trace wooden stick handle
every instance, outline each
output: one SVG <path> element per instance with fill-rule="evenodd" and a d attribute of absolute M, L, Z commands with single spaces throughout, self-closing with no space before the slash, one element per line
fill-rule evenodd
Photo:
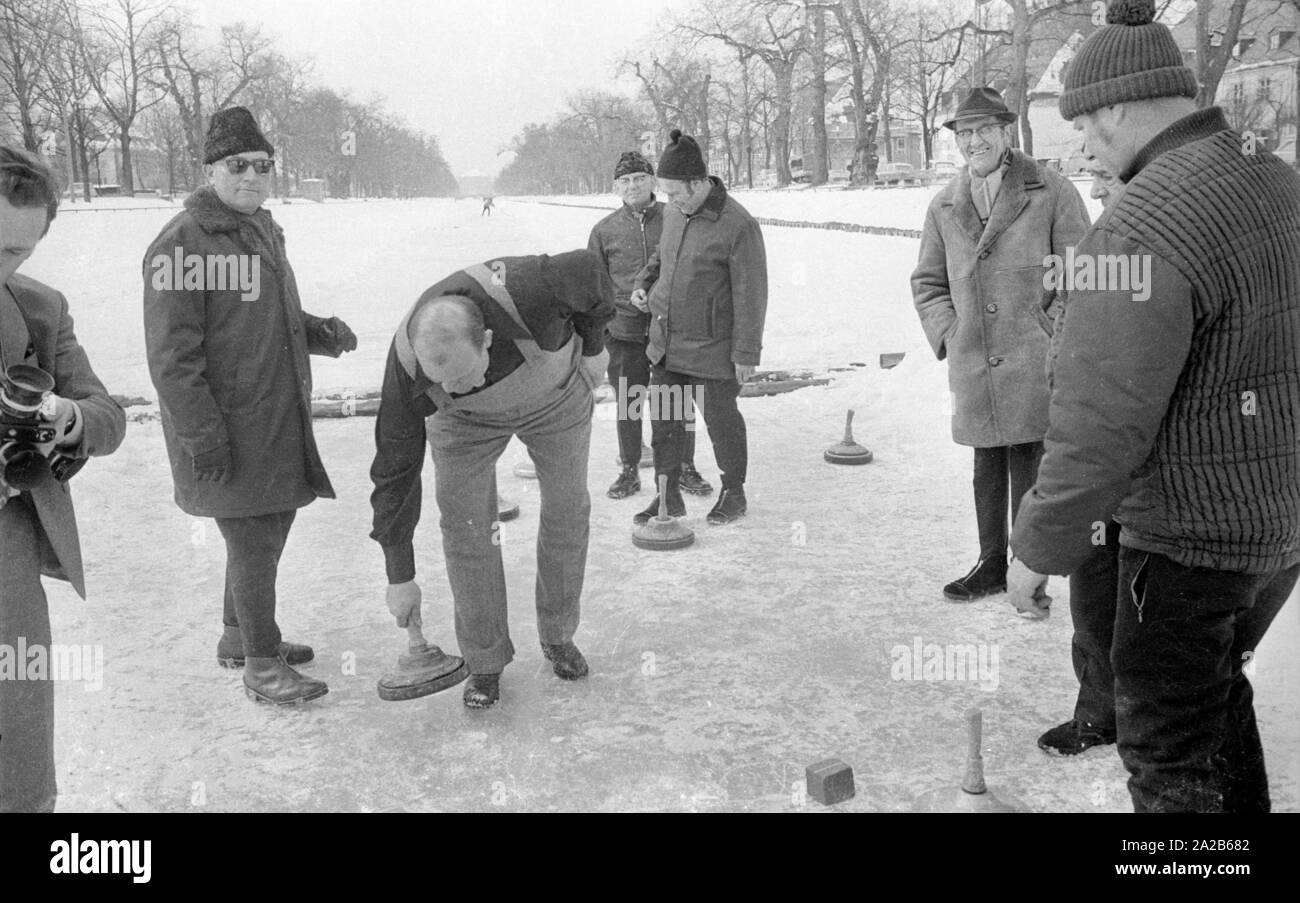
<path fill-rule="evenodd" d="M 659 510 L 658 514 L 660 518 L 668 518 L 667 500 L 666 496 L 668 479 L 667 475 L 660 475 L 657 479 L 658 484 L 659 506 Z"/>
<path fill-rule="evenodd" d="M 986 792 L 981 751 L 982 741 L 982 712 L 977 709 L 971 709 L 966 714 L 968 741 L 968 754 L 967 767 L 962 789 L 968 793 L 981 794 Z"/>
<path fill-rule="evenodd" d="M 427 647 L 427 642 L 423 634 L 421 625 L 411 621 L 407 627 L 409 646 L 411 652 L 423 652 Z"/>
<path fill-rule="evenodd" d="M 852 409 L 847 410 L 844 438 L 844 442 L 846 445 L 854 443 L 851 427 L 854 415 L 854 410 Z"/>

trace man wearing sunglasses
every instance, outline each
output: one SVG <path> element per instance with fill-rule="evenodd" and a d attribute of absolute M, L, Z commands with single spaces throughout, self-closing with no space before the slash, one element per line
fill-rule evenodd
<path fill-rule="evenodd" d="M 194 193 L 152 244 L 144 260 L 144 315 L 149 368 L 157 392 L 178 507 L 194 517 L 214 517 L 227 549 L 222 636 L 216 650 L 220 665 L 243 670 L 247 695 L 255 701 L 282 705 L 310 701 L 327 693 L 326 683 L 304 677 L 291 667 L 314 659 L 311 647 L 283 642 L 276 620 L 275 583 L 279 560 L 297 511 L 319 497 L 336 497 L 318 453 L 312 430 L 310 354 L 338 355 L 356 349 L 356 337 L 339 318 L 322 319 L 303 312 L 281 229 L 263 205 L 271 190 L 274 150 L 247 109 L 237 106 L 214 114 L 203 150 L 208 185 Z"/>
<path fill-rule="evenodd" d="M 1057 292 L 1044 289 L 1044 259 L 1077 243 L 1089 227 L 1089 218 L 1079 193 L 1067 179 L 1011 147 L 1013 114 L 994 89 L 975 88 L 943 126 L 953 130 L 968 167 L 932 199 L 924 226 L 918 265 L 911 279 L 915 305 L 928 340 L 939 360 L 948 359 L 953 441 L 974 448 L 974 496 L 980 546 L 979 560 L 968 574 L 942 587 L 946 599 L 965 603 L 1006 589 L 1008 541 L 1008 498 L 1013 522 L 1022 496 L 1033 485 L 1048 423 L 1047 353 L 1058 303 Z"/>

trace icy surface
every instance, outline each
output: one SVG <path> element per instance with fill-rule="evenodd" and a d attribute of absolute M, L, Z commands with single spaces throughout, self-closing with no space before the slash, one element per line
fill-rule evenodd
<path fill-rule="evenodd" d="M 330 695 L 300 710 L 269 710 L 245 700 L 237 673 L 216 667 L 224 552 L 214 523 L 190 519 L 175 509 L 159 425 L 133 422 L 118 454 L 92 463 L 74 482 L 91 599 L 83 605 L 65 585 L 48 582 L 56 642 L 104 645 L 106 683 L 98 693 L 60 683 L 57 700 L 61 806 L 64 810 L 193 810 L 678 809 L 821 810 L 800 797 L 806 765 L 835 756 L 854 767 L 858 795 L 839 809 L 903 811 L 924 791 L 960 783 L 964 766 L 963 710 L 984 708 L 987 783 L 1039 811 L 1128 811 L 1125 773 L 1112 746 L 1069 760 L 1049 759 L 1034 746 L 1038 733 L 1068 718 L 1074 702 L 1066 581 L 1053 577 L 1054 615 L 1044 623 L 1019 620 L 1000 596 L 963 606 L 945 602 L 939 588 L 971 567 L 976 549 L 969 452 L 949 440 L 945 367 L 932 359 L 912 310 L 908 277 L 916 257 L 916 240 L 774 227 L 765 230 L 773 284 L 762 368 L 835 370 L 831 386 L 742 402 L 750 433 L 749 516 L 729 529 L 703 523 L 712 499 L 687 498 L 696 546 L 670 555 L 642 552 L 630 544 L 631 516 L 650 499 L 647 491 L 619 503 L 605 498 L 617 455 L 611 405 L 598 407 L 591 456 L 592 539 L 579 642 L 592 664 L 591 678 L 571 685 L 552 676 L 537 646 L 532 602 L 538 489 L 510 473 L 524 450 L 512 443 L 498 468 L 501 493 L 521 503 L 522 516 L 503 531 L 517 659 L 504 673 L 502 704 L 486 713 L 464 710 L 457 689 L 413 703 L 379 702 L 374 686 L 406 644 L 384 607 L 382 555 L 368 536 L 373 420 L 317 421 L 317 439 L 340 498 L 301 511 L 281 566 L 278 616 L 287 639 L 314 644 L 318 660 L 303 670 L 330 683 Z M 499 199 L 495 217 L 483 218 L 473 200 L 276 205 L 308 311 L 345 317 L 360 337 L 359 351 L 339 361 L 314 358 L 317 388 L 377 387 L 392 329 L 420 291 L 455 268 L 499 256 L 582 248 L 599 212 Z M 25 271 L 64 290 L 96 369 L 114 393 L 153 396 L 142 352 L 141 259 L 147 244 L 176 209 L 124 208 L 62 216 Z M 1300 810 L 1300 667 L 1296 654 L 1300 608 L 1292 599 L 1258 652 L 1254 682 L 1276 810 Z M 883 192 L 779 192 L 742 196 L 758 215 L 919 228 L 929 189 Z M 996 680 L 893 680 L 890 667 L 918 642 L 976 646 L 998 651 Z M 430 639 L 456 651 L 434 501 L 428 490 L 416 547 Z M 877 458 L 866 467 L 830 467 L 821 452 L 840 439 L 849 407 L 856 409 L 855 435 Z M 717 484 L 709 443 L 701 441 L 697 464 Z M 878 369 L 878 354 L 902 351 L 907 358 L 892 371 Z"/>

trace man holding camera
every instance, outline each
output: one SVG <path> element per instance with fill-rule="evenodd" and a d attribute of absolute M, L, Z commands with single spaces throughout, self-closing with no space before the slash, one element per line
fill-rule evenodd
<path fill-rule="evenodd" d="M 0 646 L 23 675 L 0 666 L 0 812 L 52 812 L 57 794 L 53 748 L 54 690 L 48 674 L 31 674 L 31 659 L 16 660 L 13 649 L 45 650 L 47 662 L 52 639 L 47 600 L 40 580 L 42 574 L 68 580 L 84 599 L 85 590 L 76 520 L 66 481 L 90 457 L 110 454 L 122 443 L 126 418 L 94 373 L 75 335 L 66 300 L 58 291 L 15 273 L 47 232 L 58 208 L 58 185 L 45 163 L 25 152 L 0 145 L 0 361 L 6 377 L 0 390 L 0 414 L 7 436 L 0 447 L 0 585 Z"/>
<path fill-rule="evenodd" d="M 311 701 L 329 692 L 326 683 L 304 677 L 291 667 L 314 659 L 311 647 L 283 642 L 276 620 L 275 586 L 278 564 L 297 511 L 320 497 L 336 497 L 318 452 L 312 429 L 310 353 L 337 357 L 356 348 L 356 337 L 339 318 L 322 319 L 303 312 L 281 229 L 262 205 L 270 192 L 274 150 L 247 109 L 237 106 L 214 114 L 203 150 L 208 186 L 194 193 L 152 244 L 144 260 L 144 317 L 150 374 L 157 391 L 178 506 L 191 516 L 215 518 L 228 549 L 222 635 L 216 650 L 222 667 L 243 668 L 246 693 L 253 701 L 282 705 Z"/>

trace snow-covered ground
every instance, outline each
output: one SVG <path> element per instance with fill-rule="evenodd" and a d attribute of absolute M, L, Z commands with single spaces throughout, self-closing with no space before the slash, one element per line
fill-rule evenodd
<path fill-rule="evenodd" d="M 772 288 L 762 368 L 832 371 L 832 385 L 742 402 L 751 437 L 750 516 L 732 529 L 704 525 L 709 500 L 687 499 L 696 546 L 670 555 L 637 551 L 630 544 L 631 515 L 648 501 L 648 491 L 620 503 L 604 497 L 617 457 L 611 405 L 598 407 L 590 472 L 593 532 L 579 643 L 593 664 L 591 679 L 570 685 L 553 678 L 536 645 L 532 596 L 538 491 L 510 473 L 523 448 L 511 445 L 499 468 L 501 492 L 520 502 L 523 514 L 503 531 L 517 659 L 504 675 L 502 704 L 484 714 L 463 709 L 457 690 L 416 702 L 382 703 L 373 688 L 405 644 L 384 608 L 382 555 L 368 536 L 372 421 L 317 421 L 318 440 L 340 498 L 302 511 L 286 552 L 280 579 L 280 620 L 288 639 L 313 643 L 318 661 L 304 670 L 330 682 L 330 696 L 298 711 L 266 710 L 245 700 L 236 674 L 216 667 L 224 549 L 212 522 L 193 521 L 174 507 L 159 425 L 135 422 L 118 454 L 92 463 L 74 482 L 91 596 L 83 605 L 65 585 L 49 583 L 56 642 L 103 645 L 106 681 L 98 693 L 67 683 L 57 689 L 61 808 L 69 810 L 818 809 L 800 798 L 805 765 L 838 756 L 854 768 L 858 795 L 841 809 L 899 812 L 933 786 L 957 786 L 964 767 L 963 710 L 978 705 L 985 713 L 984 754 L 990 785 L 1040 811 L 1128 811 L 1124 771 L 1111 746 L 1072 760 L 1049 759 L 1034 746 L 1038 733 L 1070 716 L 1074 694 L 1065 580 L 1052 579 L 1055 615 L 1043 623 L 1019 620 L 1000 597 L 965 606 L 944 602 L 939 587 L 968 569 L 976 552 L 969 451 L 949 441 L 944 365 L 933 360 L 916 321 L 907 281 L 918 249 L 914 239 L 771 227 L 766 232 Z M 360 337 L 360 350 L 338 361 L 314 359 L 317 388 L 377 387 L 393 327 L 421 290 L 457 267 L 502 256 L 582 248 L 600 212 L 505 199 L 488 219 L 473 200 L 276 205 L 308 311 L 345 317 Z M 122 207 L 62 216 L 24 271 L 65 291 L 93 364 L 114 393 L 153 396 L 144 361 L 140 303 L 142 252 L 176 208 Z M 1277 810 L 1300 811 L 1300 606 L 1292 599 L 1258 652 L 1254 684 Z M 918 228 L 931 190 L 742 192 L 742 202 L 761 216 Z M 455 650 L 432 492 L 416 540 L 431 638 Z M 899 679 L 898 665 L 915 645 L 974 646 L 996 670 L 964 679 Z M 878 457 L 866 468 L 836 468 L 822 462 L 822 450 L 839 440 L 846 408 L 856 408 L 855 433 Z M 897 369 L 879 370 L 879 353 L 907 352 Z M 717 483 L 707 441 L 696 462 Z"/>

